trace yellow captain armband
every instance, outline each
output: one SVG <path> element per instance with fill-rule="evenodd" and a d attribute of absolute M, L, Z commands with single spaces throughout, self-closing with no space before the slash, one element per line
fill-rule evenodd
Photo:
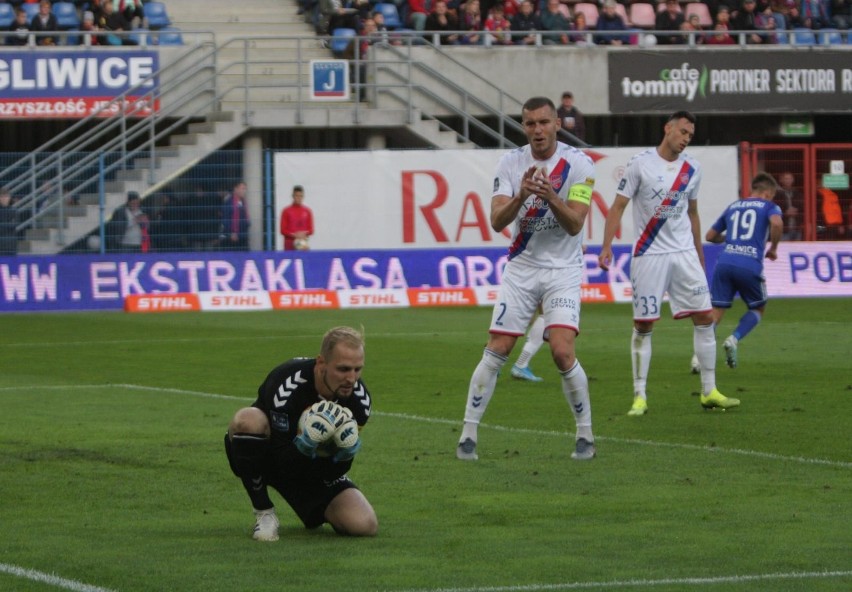
<path fill-rule="evenodd" d="M 568 195 L 568 201 L 577 201 L 585 205 L 589 205 L 591 200 L 593 190 L 590 185 L 583 183 L 581 184 L 576 184 L 570 187 Z"/>

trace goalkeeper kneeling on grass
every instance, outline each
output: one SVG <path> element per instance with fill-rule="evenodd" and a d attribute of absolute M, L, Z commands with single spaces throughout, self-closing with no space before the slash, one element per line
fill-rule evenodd
<path fill-rule="evenodd" d="M 258 396 L 251 407 L 240 409 L 230 422 L 225 440 L 226 453 L 232 470 L 241 480 L 253 506 L 256 518 L 253 539 L 261 541 L 278 541 L 279 521 L 268 492 L 268 486 L 279 492 L 307 528 L 316 528 L 327 522 L 340 534 L 355 536 L 374 536 L 378 529 L 377 517 L 370 503 L 347 475 L 361 444 L 359 432 L 370 416 L 372 398 L 360 378 L 364 362 L 364 342 L 361 333 L 349 327 L 337 327 L 328 331 L 323 338 L 320 353 L 316 358 L 294 358 L 274 368 L 258 389 Z"/>

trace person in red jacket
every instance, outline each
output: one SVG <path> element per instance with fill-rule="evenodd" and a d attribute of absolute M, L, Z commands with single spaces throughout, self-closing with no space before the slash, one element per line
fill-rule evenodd
<path fill-rule="evenodd" d="M 309 237 L 314 234 L 313 216 L 311 211 L 308 207 L 303 205 L 304 197 L 304 188 L 300 185 L 295 185 L 292 193 L 293 203 L 282 210 L 280 221 L 280 231 L 284 238 L 284 250 L 309 250 Z"/>

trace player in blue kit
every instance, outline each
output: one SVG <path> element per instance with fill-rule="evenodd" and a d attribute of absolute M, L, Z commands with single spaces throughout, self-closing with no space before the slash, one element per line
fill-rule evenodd
<path fill-rule="evenodd" d="M 722 343 L 726 353 L 726 363 L 731 368 L 736 368 L 738 343 L 755 328 L 762 318 L 767 300 L 765 281 L 763 274 L 764 258 L 773 261 L 777 259 L 777 247 L 783 232 L 782 212 L 778 205 L 772 202 L 778 186 L 774 178 L 766 173 L 759 173 L 752 179 L 750 196 L 731 203 L 706 234 L 706 241 L 726 244 L 718 259 L 711 282 L 711 297 L 715 325 L 719 325 L 727 309 L 731 308 L 734 297 L 738 292 L 749 310 L 740 318 L 736 330 Z"/>

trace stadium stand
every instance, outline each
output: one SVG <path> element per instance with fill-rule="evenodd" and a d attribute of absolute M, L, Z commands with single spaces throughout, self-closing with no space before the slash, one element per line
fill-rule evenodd
<path fill-rule="evenodd" d="M 384 18 L 384 23 L 388 30 L 395 30 L 401 28 L 403 24 L 396 5 L 389 2 L 375 3 L 374 10 L 383 14 Z"/>
<path fill-rule="evenodd" d="M 599 16 L 599 12 L 597 4 L 586 2 L 579 2 L 574 5 L 574 13 L 581 12 L 585 15 L 587 24 L 590 29 L 595 29 Z"/>
<path fill-rule="evenodd" d="M 638 2 L 630 5 L 629 12 L 629 21 L 633 27 L 644 29 L 653 29 L 655 25 L 656 19 L 654 6 L 650 3 Z"/>
<path fill-rule="evenodd" d="M 149 29 L 154 30 L 171 26 L 172 22 L 164 3 L 160 2 L 148 2 L 144 4 L 144 9 L 145 17 L 147 21 Z"/>
<path fill-rule="evenodd" d="M 699 16 L 699 23 L 702 28 L 706 30 L 712 29 L 714 22 L 708 6 L 702 2 L 690 2 L 685 5 L 684 10 L 684 17 L 688 20 L 691 15 L 696 14 Z"/>
<path fill-rule="evenodd" d="M 793 29 L 793 37 L 792 42 L 794 45 L 807 46 L 816 45 L 817 43 L 816 36 L 813 30 L 806 28 L 797 28 Z"/>
<path fill-rule="evenodd" d="M 0 3 L 0 30 L 7 31 L 13 22 L 15 17 L 14 8 L 10 4 L 4 3 Z"/>

